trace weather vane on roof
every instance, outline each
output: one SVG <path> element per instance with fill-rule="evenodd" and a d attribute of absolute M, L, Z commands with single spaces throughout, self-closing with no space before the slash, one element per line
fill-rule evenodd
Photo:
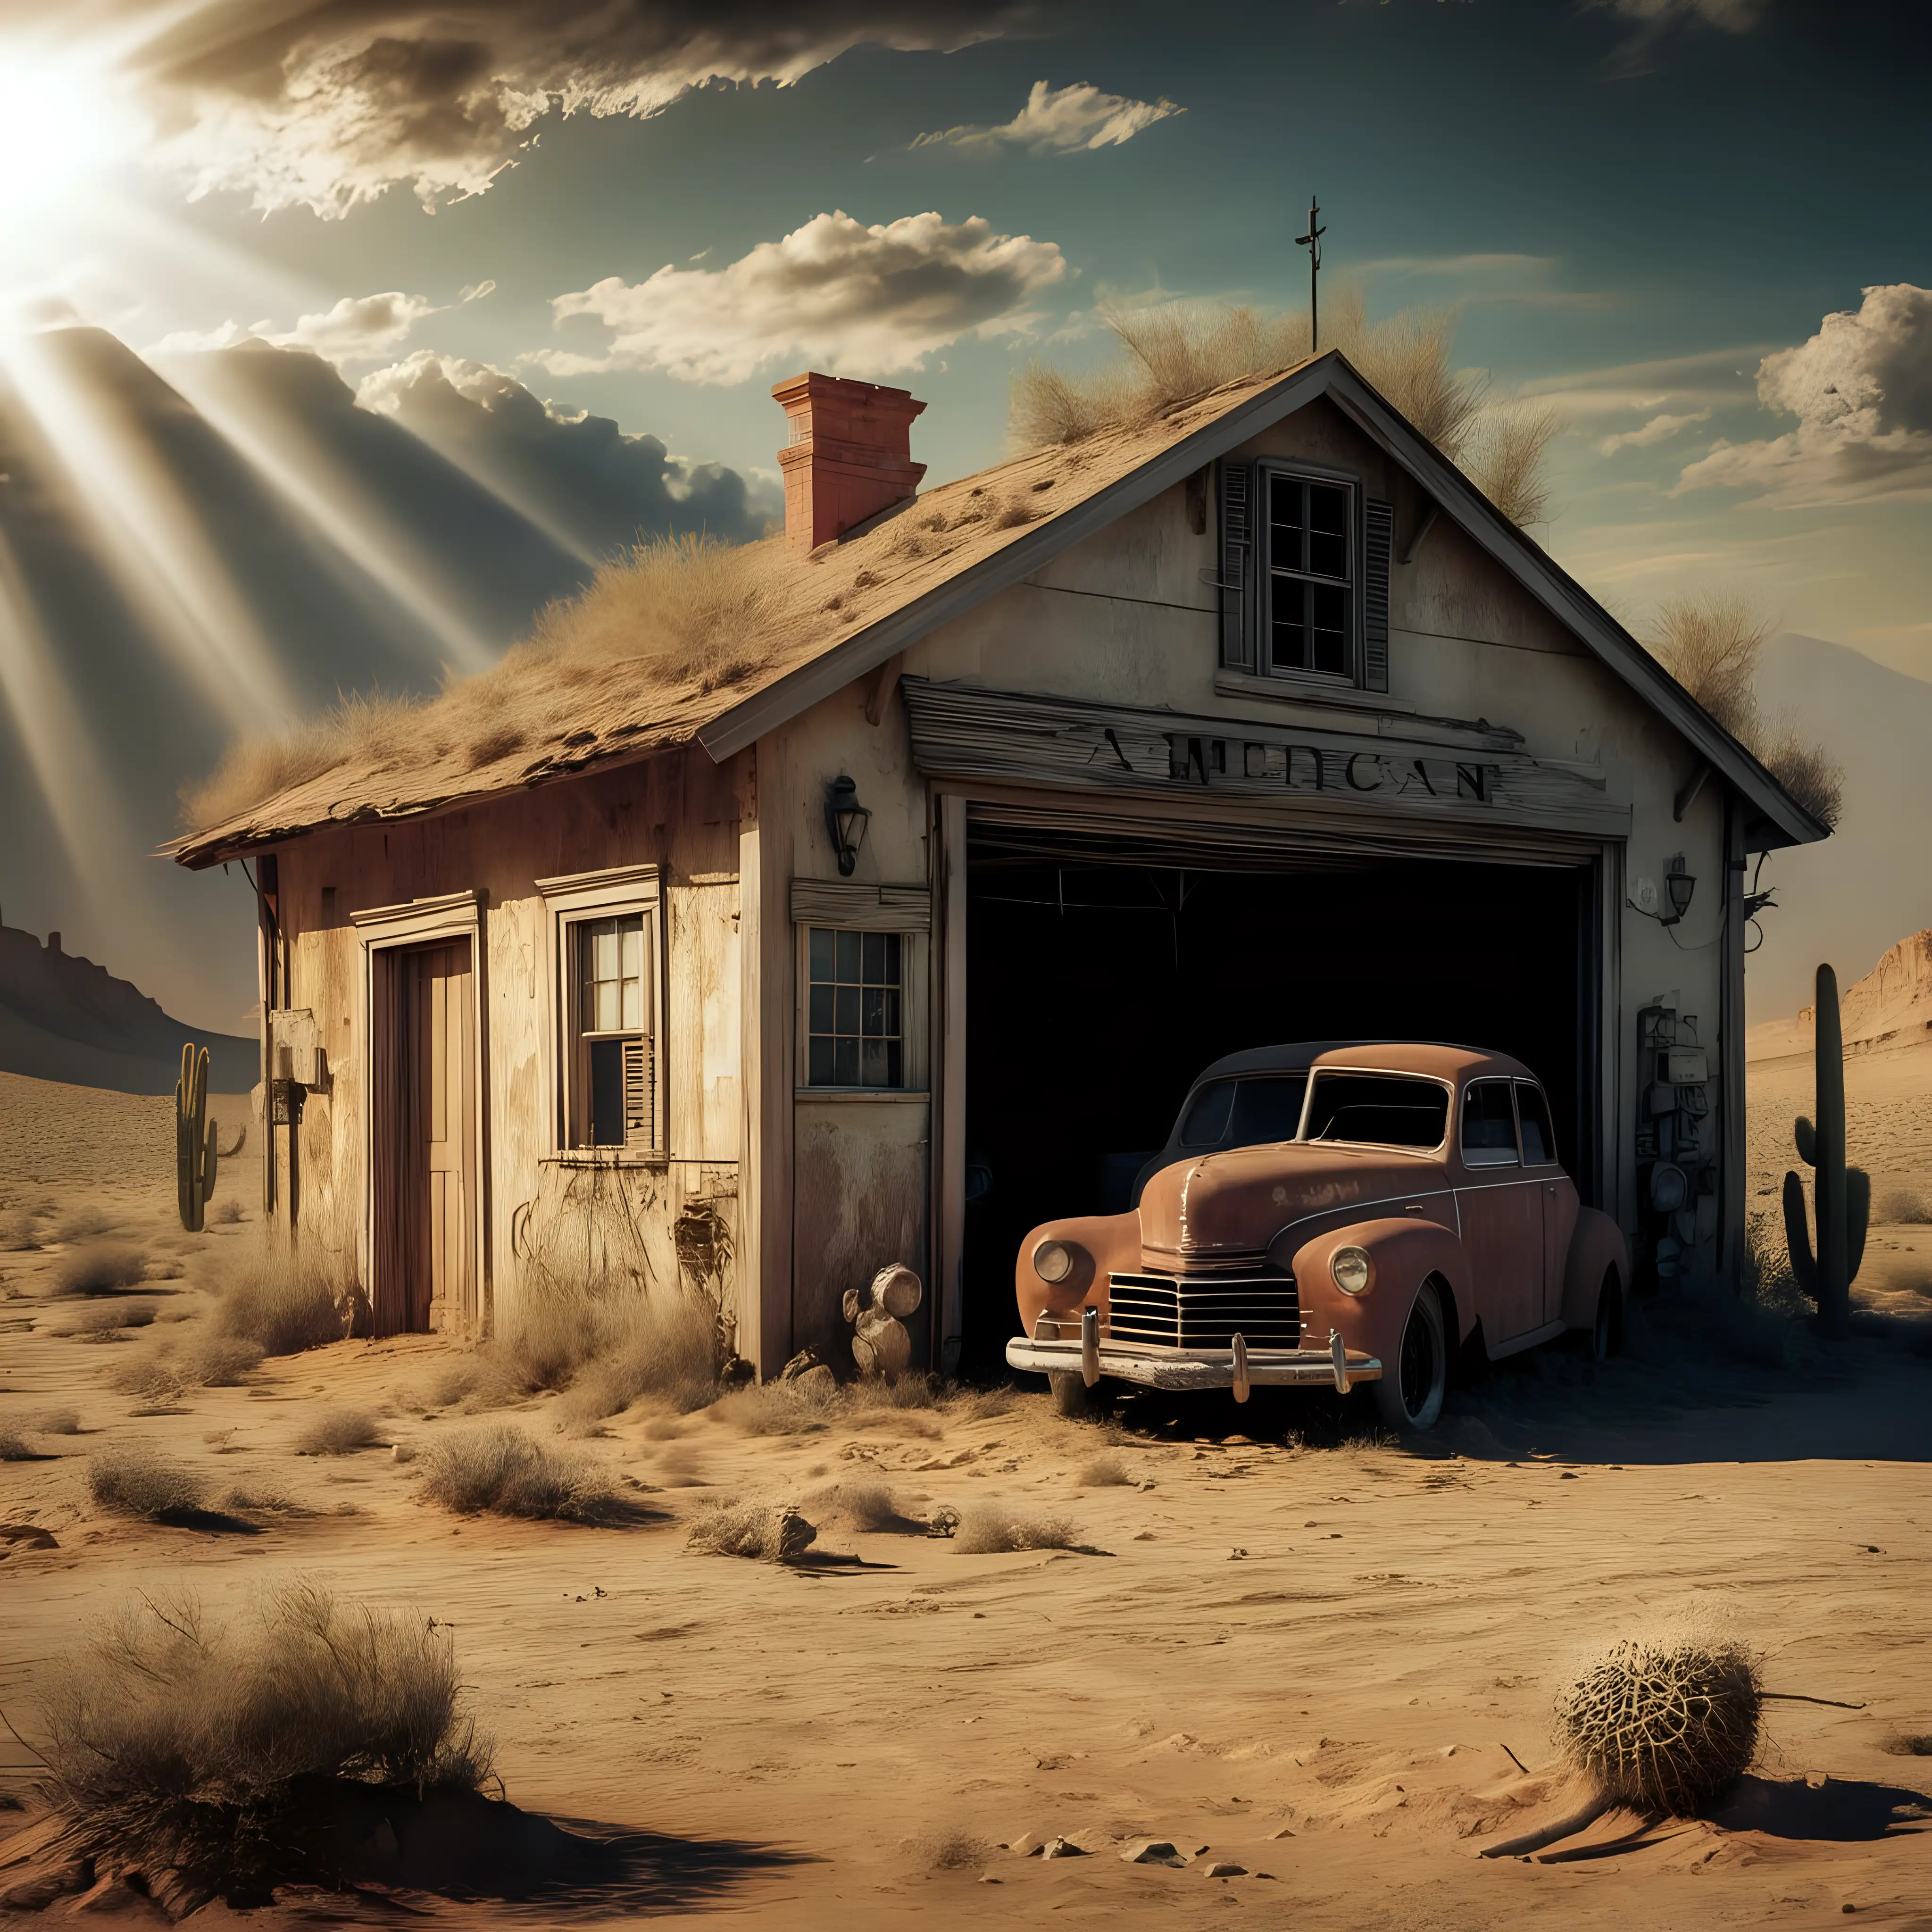
<path fill-rule="evenodd" d="M 1308 232 L 1297 238 L 1297 245 L 1307 247 L 1310 252 L 1311 353 L 1318 351 L 1318 277 L 1321 265 L 1321 240 L 1327 230 L 1319 223 L 1318 202 L 1312 196 L 1308 218 Z"/>

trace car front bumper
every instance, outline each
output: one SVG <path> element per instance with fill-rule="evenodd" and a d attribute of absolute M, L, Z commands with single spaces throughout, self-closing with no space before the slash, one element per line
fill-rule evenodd
<path fill-rule="evenodd" d="M 1332 1335 L 1329 1348 L 1289 1350 L 1201 1349 L 1110 1343 L 1090 1338 L 1050 1340 L 1016 1336 L 1006 1345 L 1006 1358 L 1010 1368 L 1036 1373 L 1079 1373 L 1089 1387 L 1103 1377 L 1166 1390 L 1178 1391 L 1228 1388 L 1244 1400 L 1250 1385 L 1331 1386 L 1346 1394 L 1354 1382 L 1380 1379 L 1384 1370 L 1379 1360 L 1362 1352 L 1348 1350 Z"/>

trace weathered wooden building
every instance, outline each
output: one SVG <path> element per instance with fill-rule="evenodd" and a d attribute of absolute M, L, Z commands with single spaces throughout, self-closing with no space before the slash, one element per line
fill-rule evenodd
<path fill-rule="evenodd" d="M 1334 353 L 1180 405 L 1154 422 L 1038 452 L 920 493 L 906 392 L 813 375 L 785 383 L 787 528 L 759 632 L 719 676 L 629 677 L 620 655 L 580 707 L 542 729 L 452 748 L 426 719 L 420 755 L 350 762 L 180 842 L 182 863 L 259 860 L 269 1196 L 276 1215 L 358 1268 L 386 1328 L 501 1324 L 584 1241 L 628 1243 L 634 1273 L 723 1294 L 744 1353 L 769 1371 L 806 1344 L 842 1360 L 841 1294 L 888 1259 L 910 1262 L 933 1285 L 916 1340 L 936 1366 L 1000 1361 L 1018 1237 L 1046 1216 L 1112 1204 L 1200 1066 L 1221 1053 L 1288 1039 L 1375 1036 L 1456 1039 L 1513 1053 L 1542 1074 L 1582 1196 L 1618 1217 L 1655 1276 L 1728 1268 L 1743 1236 L 1744 872 L 1750 855 L 1826 832 L 1590 598 Z"/>

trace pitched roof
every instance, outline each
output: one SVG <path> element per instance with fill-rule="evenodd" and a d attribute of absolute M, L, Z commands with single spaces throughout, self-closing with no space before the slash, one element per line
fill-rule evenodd
<path fill-rule="evenodd" d="M 195 868 L 328 825 L 419 816 L 511 790 L 557 781 L 696 741 L 720 762 L 986 598 L 1017 584 L 1066 549 L 1236 448 L 1273 422 L 1324 395 L 1406 469 L 1444 513 L 1678 731 L 1756 810 L 1755 834 L 1770 845 L 1811 842 L 1828 835 L 1748 751 L 1716 723 L 1628 632 L 1388 404 L 1337 352 L 1330 351 L 1281 373 L 1228 384 L 1131 427 L 1100 431 L 1075 445 L 1046 446 L 934 488 L 808 557 L 793 556 L 772 538 L 776 612 L 761 640 L 764 658 L 749 676 L 726 685 L 613 662 L 510 752 L 436 740 L 433 704 L 406 754 L 352 758 L 163 849 Z"/>

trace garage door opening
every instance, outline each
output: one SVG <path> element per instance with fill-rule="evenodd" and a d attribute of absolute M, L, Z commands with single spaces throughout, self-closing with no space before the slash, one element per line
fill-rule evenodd
<path fill-rule="evenodd" d="M 996 1375 L 1014 1325 L 1013 1259 L 1028 1230 L 1054 1216 L 1124 1210 L 1140 1163 L 1163 1144 L 1191 1080 L 1220 1055 L 1298 1039 L 1432 1039 L 1484 1047 L 1518 1057 L 1546 1083 L 1565 1165 L 1589 1200 L 1596 1173 L 1596 867 L 1396 858 L 1353 865 L 1342 854 L 1311 855 L 1307 869 L 1245 872 L 1147 861 L 1144 848 L 1043 856 L 1024 839 L 975 826 L 968 851 L 966 1193 L 962 1370 Z"/>

